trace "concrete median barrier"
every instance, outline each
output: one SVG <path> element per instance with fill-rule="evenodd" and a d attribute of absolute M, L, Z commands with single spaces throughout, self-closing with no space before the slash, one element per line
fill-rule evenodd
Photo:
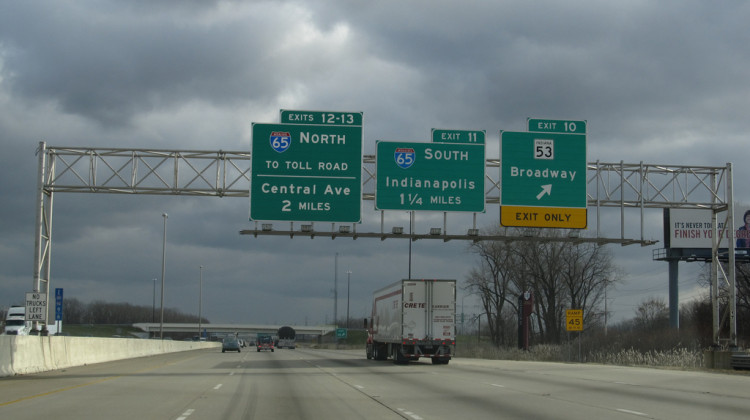
<path fill-rule="evenodd" d="M 220 348 L 221 344 L 216 342 L 153 340 L 130 338 L 111 338 L 52 336 L 14 336 L 0 335 L 0 376 L 9 376 L 34 373 L 96 363 L 168 353 L 208 348 Z"/>

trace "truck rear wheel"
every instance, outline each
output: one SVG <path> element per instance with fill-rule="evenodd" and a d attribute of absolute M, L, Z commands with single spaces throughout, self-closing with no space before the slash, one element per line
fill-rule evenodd
<path fill-rule="evenodd" d="M 400 346 L 396 345 L 393 345 L 392 350 L 393 363 L 396 364 L 408 364 L 409 359 L 403 356 L 400 350 Z"/>
<path fill-rule="evenodd" d="M 374 344 L 373 347 L 373 356 L 375 360 L 387 360 L 388 355 L 387 352 L 387 346 L 384 344 Z"/>

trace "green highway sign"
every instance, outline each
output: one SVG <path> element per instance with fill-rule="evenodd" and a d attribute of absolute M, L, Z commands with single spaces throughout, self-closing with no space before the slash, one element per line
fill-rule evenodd
<path fill-rule="evenodd" d="M 586 121 L 557 120 L 543 119 L 536 119 L 528 118 L 528 131 L 539 132 L 549 132 L 575 134 L 586 134 Z"/>
<path fill-rule="evenodd" d="M 337 328 L 336 331 L 336 338 L 340 339 L 344 339 L 347 338 L 347 334 L 348 330 L 345 328 Z"/>
<path fill-rule="evenodd" d="M 252 123 L 251 181 L 250 186 L 250 220 L 291 221 L 361 222 L 362 126 L 279 124 Z"/>
<path fill-rule="evenodd" d="M 459 130 L 437 129 L 432 128 L 432 142 L 466 143 L 471 144 L 485 144 L 485 140 L 486 134 L 485 130 Z"/>
<path fill-rule="evenodd" d="M 501 225 L 508 226 L 570 228 L 586 228 L 586 191 L 586 136 L 582 134 L 571 134 L 524 132 L 501 132 Z"/>
<path fill-rule="evenodd" d="M 468 212 L 485 212 L 484 184 L 485 162 L 485 144 L 398 142 L 378 141 L 376 153 L 376 183 L 375 206 L 376 210 L 414 210 Z"/>
<path fill-rule="evenodd" d="M 363 112 L 320 111 L 288 110 L 281 110 L 281 123 L 298 124 L 304 124 L 308 125 L 312 124 L 331 125 L 362 126 L 363 120 Z"/>

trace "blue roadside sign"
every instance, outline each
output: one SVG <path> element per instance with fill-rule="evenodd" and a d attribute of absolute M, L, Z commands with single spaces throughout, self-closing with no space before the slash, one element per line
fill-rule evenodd
<path fill-rule="evenodd" d="M 55 288 L 55 321 L 62 321 L 63 303 L 63 288 Z"/>

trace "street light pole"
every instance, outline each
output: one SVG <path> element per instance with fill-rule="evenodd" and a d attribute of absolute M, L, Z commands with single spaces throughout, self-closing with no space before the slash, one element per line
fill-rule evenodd
<path fill-rule="evenodd" d="M 202 318 L 202 279 L 203 265 L 198 266 L 200 270 L 199 291 L 199 296 L 198 327 L 198 339 L 200 342 L 200 339 L 202 335 L 202 322 L 201 324 Z"/>
<path fill-rule="evenodd" d="M 607 324 L 608 318 L 607 320 L 608 315 L 607 294 L 607 290 L 608 286 L 607 279 L 604 279 L 605 284 L 604 291 L 604 333 L 605 339 L 607 336 Z"/>
<path fill-rule="evenodd" d="M 164 220 L 163 225 L 163 242 L 162 265 L 161 288 L 161 298 L 160 321 L 160 339 L 163 339 L 164 310 L 164 297 L 165 275 L 166 246 L 166 230 L 168 214 L 164 212 L 162 215 Z"/>
<path fill-rule="evenodd" d="M 412 210 L 409 214 L 410 219 L 409 232 L 410 236 L 409 241 L 409 248 L 408 253 L 409 251 L 408 262 L 408 279 L 411 279 L 412 275 L 412 247 L 413 237 L 412 238 L 413 233 L 414 213 Z"/>
<path fill-rule="evenodd" d="M 156 283 L 157 279 L 153 278 L 153 286 L 152 313 L 152 324 L 155 323 L 155 304 L 156 298 L 155 300 L 156 288 Z M 150 338 L 154 335 L 150 333 L 149 338 Z"/>
<path fill-rule="evenodd" d="M 347 274 L 347 307 L 346 324 L 346 328 L 350 328 L 349 322 L 349 318 L 350 298 L 350 278 L 352 271 L 348 269 Z"/>
<path fill-rule="evenodd" d="M 463 295 L 461 302 L 461 333 L 462 335 L 465 334 L 464 323 L 464 300 L 467 295 Z"/>
<path fill-rule="evenodd" d="M 156 283 L 157 279 L 155 278 L 153 278 L 153 290 L 152 309 L 152 323 L 156 322 L 155 321 L 155 304 L 156 298 L 155 300 L 156 288 Z"/>
<path fill-rule="evenodd" d="M 480 342 L 481 328 L 481 314 L 480 314 L 478 315 L 477 316 L 478 327 L 477 334 L 477 344 L 479 347 Z"/>
<path fill-rule="evenodd" d="M 338 295 L 337 288 L 338 278 L 337 280 L 338 253 L 335 253 L 334 276 L 334 318 L 333 322 L 336 327 L 338 327 L 337 322 L 337 317 Z"/>

